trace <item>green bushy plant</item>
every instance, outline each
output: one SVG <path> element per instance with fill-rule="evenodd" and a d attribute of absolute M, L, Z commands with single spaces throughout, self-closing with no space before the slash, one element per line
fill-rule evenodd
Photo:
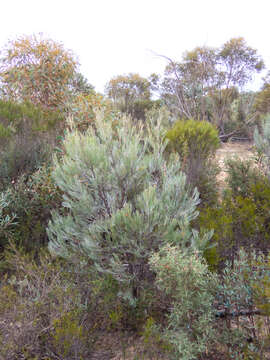
<path fill-rule="evenodd" d="M 168 146 L 172 148 L 183 156 L 190 156 L 200 159 L 204 160 L 213 155 L 219 146 L 219 141 L 218 132 L 216 128 L 208 122 L 204 121 L 198 121 L 191 119 L 187 120 L 180 120 L 175 123 L 172 128 L 167 132 L 166 137 L 169 141 Z"/>
<path fill-rule="evenodd" d="M 168 141 L 167 151 L 172 152 L 177 152 L 182 160 L 182 169 L 187 175 L 188 182 L 197 187 L 201 196 L 203 202 L 211 203 L 216 201 L 218 191 L 216 179 L 219 169 L 213 159 L 214 155 L 220 144 L 218 133 L 217 129 L 209 122 L 190 119 L 188 120 L 178 120 L 166 134 L 166 138 Z"/>
<path fill-rule="evenodd" d="M 8 100 L 0 100 L 0 123 L 15 132 L 19 131 L 26 127 L 34 131 L 48 131 L 56 127 L 57 125 L 60 126 L 60 123 L 64 121 L 63 113 L 58 110 L 45 110 L 40 107 L 29 102 L 16 102 Z"/>
<path fill-rule="evenodd" d="M 165 340 L 170 344 L 172 359 L 180 359 L 187 360 L 196 359 L 205 352 L 213 345 L 215 336 L 214 325 L 214 307 L 213 307 L 215 292 L 217 288 L 217 277 L 213 273 L 209 272 L 207 265 L 198 253 L 194 253 L 184 252 L 179 248 L 167 245 L 151 257 L 150 262 L 152 269 L 157 273 L 156 282 L 158 287 L 165 292 L 172 302 L 170 312 L 168 316 L 168 324 L 162 335 Z"/>
<path fill-rule="evenodd" d="M 62 131 L 63 115 L 57 111 L 45 111 L 38 107 L 30 103 L 19 103 L 8 101 L 0 100 L 0 188 L 4 189 L 13 181 L 23 174 L 29 175 L 38 169 L 41 165 L 50 160 L 51 154 L 56 141 L 56 134 Z"/>
<path fill-rule="evenodd" d="M 45 165 L 27 178 L 23 175 L 17 179 L 17 181 L 10 185 L 8 190 L 6 192 L 8 195 L 8 202 L 3 211 L 3 215 L 6 217 L 12 218 L 13 214 L 16 214 L 16 224 L 9 227 L 12 232 L 12 236 L 15 243 L 21 246 L 27 251 L 36 251 L 41 247 L 46 246 L 48 242 L 46 231 L 46 228 L 51 217 L 51 210 L 54 209 L 59 208 L 61 203 L 61 193 L 54 183 L 51 177 L 51 168 Z M 2 249 L 6 246 L 8 239 L 4 234 L 0 233 L 0 245 Z"/>
<path fill-rule="evenodd" d="M 233 260 L 240 247 L 242 247 L 247 251 L 254 249 L 267 253 L 270 248 L 269 226 L 270 202 L 270 184 L 268 178 L 255 167 L 252 161 L 243 161 L 239 159 L 232 159 L 226 162 L 228 174 L 227 181 L 227 187 L 219 201 L 213 206 L 202 208 L 197 222 L 200 227 L 207 229 L 214 229 L 214 234 L 211 240 L 217 244 L 215 252 L 208 253 L 210 262 L 214 267 L 220 262 L 221 265 L 227 258 Z"/>
<path fill-rule="evenodd" d="M 202 239 L 191 231 L 189 222 L 197 216 L 198 192 L 190 193 L 187 188 L 185 175 L 180 171 L 180 163 L 174 154 L 166 161 L 164 154 L 166 142 L 164 144 L 164 132 L 158 120 L 155 124 L 150 122 L 147 126 L 139 125 L 135 127 L 130 119 L 123 117 L 115 124 L 98 114 L 94 129 L 90 127 L 84 136 L 77 132 L 69 133 L 64 142 L 64 158 L 55 161 L 54 180 L 64 194 L 63 206 L 68 214 L 63 216 L 55 211 L 48 227 L 49 247 L 52 253 L 68 258 L 77 253 L 85 254 L 93 268 L 101 273 L 110 274 L 120 284 L 119 295 L 135 306 L 141 295 L 153 281 L 153 274 L 150 270 L 148 262 L 151 252 L 158 249 L 167 242 L 185 247 L 194 242 L 206 241 L 206 237 Z"/>
<path fill-rule="evenodd" d="M 263 177 L 259 170 L 255 166 L 254 161 L 250 160 L 243 160 L 237 157 L 233 158 L 227 160 L 225 164 L 226 168 L 226 171 L 228 175 L 226 179 L 226 183 L 232 193 L 233 196 L 240 196 L 244 197 L 249 196 L 249 193 L 252 186 L 258 182 L 260 182 Z"/>
<path fill-rule="evenodd" d="M 40 167 L 47 162 L 49 162 L 52 151 L 52 144 L 50 144 L 50 140 L 46 140 L 41 138 L 37 138 L 19 135 L 18 137 L 17 135 L 13 137 L 11 142 L 7 145 L 5 150 L 1 154 L 0 174 L 1 178 L 0 183 L 0 188 L 5 189 L 13 183 L 17 181 L 20 176 L 24 175 L 28 176 L 35 172 Z"/>
<path fill-rule="evenodd" d="M 17 223 L 15 221 L 16 215 L 12 212 L 6 213 L 6 209 L 9 207 L 10 203 L 11 193 L 10 191 L 8 191 L 0 193 L 0 237 L 5 238 L 7 242 L 12 233 L 11 228 L 13 226 Z M 0 244 L 1 247 L 3 245 L 1 244 Z"/>

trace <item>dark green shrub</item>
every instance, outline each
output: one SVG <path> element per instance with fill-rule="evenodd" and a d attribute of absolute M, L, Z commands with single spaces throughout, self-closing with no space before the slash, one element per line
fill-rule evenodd
<path fill-rule="evenodd" d="M 35 132 L 49 131 L 50 129 L 54 129 L 60 126 L 64 119 L 64 114 L 57 110 L 52 111 L 48 110 L 46 111 L 40 107 L 36 106 L 29 102 L 18 103 L 12 101 L 0 100 L 0 122 L 1 124 L 14 132 L 17 132 L 25 128 L 30 129 Z"/>
<path fill-rule="evenodd" d="M 14 241 L 28 251 L 37 250 L 41 247 L 46 245 L 48 241 L 46 232 L 46 228 L 51 217 L 51 210 L 59 207 L 61 203 L 61 194 L 59 190 L 54 184 L 51 178 L 51 170 L 48 166 L 44 166 L 27 179 L 23 176 L 19 177 L 15 183 L 10 185 L 9 196 L 9 201 L 2 214 L 11 218 L 12 214 L 16 214 L 16 225 L 10 227 Z M 0 234 L 0 247 L 3 249 L 7 243 L 7 237 Z"/>
<path fill-rule="evenodd" d="M 238 195 L 239 189 L 237 192 L 227 191 L 220 203 L 215 206 L 202 209 L 198 220 L 199 226 L 208 229 L 214 229 L 214 234 L 212 240 L 216 245 L 217 254 L 212 259 L 213 262 L 228 260 L 233 261 L 240 247 L 242 247 L 249 252 L 253 249 L 267 253 L 270 249 L 270 184 L 268 180 L 262 177 L 261 179 L 249 184 L 244 191 L 246 196 Z"/>
<path fill-rule="evenodd" d="M 220 168 L 217 162 L 214 158 L 210 158 L 204 163 L 204 167 L 198 177 L 197 183 L 193 185 L 197 187 L 200 195 L 200 200 L 199 209 L 206 206 L 213 206 L 217 203 L 220 191 L 218 182 L 217 177 L 220 172 Z"/>
<path fill-rule="evenodd" d="M 201 198 L 205 204 L 205 202 L 211 203 L 216 201 L 218 189 L 217 188 L 216 176 L 219 171 L 218 167 L 213 160 L 214 155 L 220 144 L 217 129 L 207 121 L 196 121 L 192 119 L 187 120 L 180 120 L 175 123 L 171 129 L 167 132 L 166 137 L 169 141 L 167 147 L 167 151 L 172 152 L 177 152 L 180 156 L 183 170 L 187 175 L 188 182 L 194 187 L 195 186 L 198 188 Z"/>
<path fill-rule="evenodd" d="M 1 152 L 0 175 L 0 188 L 4 189 L 12 183 L 16 182 L 20 176 L 24 175 L 28 176 L 35 172 L 44 164 L 50 161 L 53 146 L 50 142 L 50 139 L 24 135 L 24 137 L 22 134 L 13 136 L 12 140 L 6 146 L 5 151 Z"/>
<path fill-rule="evenodd" d="M 261 181 L 263 175 L 259 171 L 255 166 L 254 162 L 251 160 L 242 160 L 239 158 L 233 158 L 227 160 L 225 164 L 227 175 L 226 182 L 229 188 L 232 193 L 232 196 L 240 196 L 244 197 L 248 196 L 251 188 L 256 183 Z"/>
<path fill-rule="evenodd" d="M 4 189 L 13 181 L 23 174 L 29 175 L 35 171 L 43 164 L 49 161 L 53 148 L 56 142 L 56 136 L 61 130 L 63 120 L 63 116 L 60 112 L 54 111 L 45 111 L 29 103 L 17 103 L 0 100 L 0 189 Z"/>

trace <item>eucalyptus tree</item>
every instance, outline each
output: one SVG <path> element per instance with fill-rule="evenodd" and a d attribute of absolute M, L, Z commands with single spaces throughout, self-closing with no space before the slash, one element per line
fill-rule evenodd
<path fill-rule="evenodd" d="M 221 137 L 225 138 L 229 135 L 226 134 L 225 123 L 230 116 L 230 108 L 233 102 L 244 88 L 252 79 L 256 72 L 260 72 L 265 65 L 256 50 L 248 46 L 243 38 L 234 38 L 223 44 L 220 48 L 198 47 L 191 51 L 186 52 L 183 56 L 180 62 L 165 57 L 168 61 L 165 71 L 164 77 L 160 87 L 161 97 L 164 98 L 168 106 L 179 116 L 187 118 L 204 119 L 213 122 L 219 129 Z M 248 121 L 250 121 L 250 116 L 248 116 Z"/>
<path fill-rule="evenodd" d="M 1 51 L 0 64 L 0 75 L 2 96 L 15 101 L 29 101 L 36 105 L 41 106 L 47 109 L 54 109 L 64 104 L 67 100 L 67 98 L 70 93 L 69 89 L 76 75 L 78 67 L 78 62 L 74 54 L 70 50 L 66 50 L 62 44 L 50 39 L 45 38 L 41 35 L 32 35 L 30 36 L 21 36 L 14 40 L 8 42 Z"/>

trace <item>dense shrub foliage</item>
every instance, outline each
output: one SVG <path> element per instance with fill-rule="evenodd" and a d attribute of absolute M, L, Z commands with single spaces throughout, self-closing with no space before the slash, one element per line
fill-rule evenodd
<path fill-rule="evenodd" d="M 207 229 L 214 229 L 214 234 L 212 240 L 216 245 L 215 251 L 211 250 L 208 256 L 213 257 L 210 261 L 216 262 L 223 261 L 227 259 L 233 260 L 238 250 L 242 247 L 247 251 L 254 249 L 268 253 L 270 246 L 269 228 L 270 200 L 270 186 L 268 181 L 262 181 L 251 185 L 248 195 L 243 196 L 239 195 L 235 196 L 232 192 L 227 192 L 225 196 L 217 206 L 204 208 L 200 213 L 199 222 L 200 226 Z"/>
<path fill-rule="evenodd" d="M 12 181 L 16 181 L 21 175 L 30 175 L 38 169 L 42 165 L 50 160 L 53 149 L 57 144 L 57 135 L 61 134 L 64 120 L 63 115 L 58 111 L 45 111 L 40 108 L 30 103 L 18 103 L 0 100 L 0 154 L 1 158 L 0 167 L 0 189 L 4 189 L 12 183 Z"/>
<path fill-rule="evenodd" d="M 139 124 L 136 128 L 128 118 L 121 118 L 115 126 L 101 116 L 95 121 L 95 128 L 90 128 L 84 136 L 76 132 L 68 134 L 64 143 L 64 158 L 55 161 L 55 168 L 53 178 L 64 194 L 63 206 L 67 209 L 67 216 L 62 216 L 55 212 L 48 228 L 48 233 L 50 240 L 49 248 L 53 253 L 69 258 L 75 253 L 84 254 L 100 272 L 109 273 L 123 286 L 122 296 L 129 298 L 131 302 L 136 300 L 148 282 L 152 282 L 153 274 L 149 269 L 148 260 L 152 251 L 156 251 L 163 245 L 169 243 L 184 247 L 200 239 L 194 236 L 188 223 L 197 216 L 196 207 L 198 200 L 197 192 L 190 193 L 186 187 L 186 177 L 181 171 L 181 165 L 176 156 L 171 156 L 167 162 L 164 156 L 166 144 L 163 140 L 163 133 L 160 122 L 150 124 L 146 128 Z"/>
<path fill-rule="evenodd" d="M 178 153 L 182 161 L 182 170 L 187 174 L 187 178 L 192 187 L 197 187 L 198 189 L 203 203 L 210 203 L 215 202 L 217 195 L 217 188 L 216 177 L 219 171 L 218 167 L 214 162 L 213 157 L 220 144 L 217 129 L 207 121 L 196 121 L 192 119 L 188 120 L 180 120 L 175 123 L 171 129 L 167 131 L 165 138 L 169 140 L 167 148 L 167 151 Z"/>
<path fill-rule="evenodd" d="M 16 244 L 21 246 L 27 251 L 37 251 L 42 247 L 47 245 L 48 241 L 46 230 L 53 209 L 59 208 L 61 204 L 61 194 L 52 181 L 51 176 L 51 170 L 49 166 L 43 166 L 27 179 L 24 175 L 17 179 L 17 181 L 12 184 L 7 191 L 3 193 L 3 197 L 7 194 L 9 200 L 3 211 L 4 217 L 12 218 L 13 214 L 15 214 L 15 224 L 9 227 L 10 231 L 12 231 L 12 237 Z M 8 242 L 8 238 L 4 233 L 0 235 L 0 245 L 2 249 Z"/>
<path fill-rule="evenodd" d="M 198 121 L 190 119 L 191 120 L 181 120 L 176 122 L 172 128 L 172 129 L 167 132 L 166 136 L 169 140 L 169 146 L 175 151 L 182 155 L 182 157 L 189 157 L 193 156 L 202 161 L 213 155 L 219 146 L 219 142 L 218 133 L 214 126 L 205 121 Z"/>

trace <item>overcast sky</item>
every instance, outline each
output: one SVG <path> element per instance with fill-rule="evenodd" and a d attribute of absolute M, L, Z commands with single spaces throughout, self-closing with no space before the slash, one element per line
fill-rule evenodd
<path fill-rule="evenodd" d="M 48 37 L 63 43 L 65 47 L 72 50 L 78 56 L 81 67 L 81 71 L 95 87 L 98 91 L 103 92 L 105 84 L 114 76 L 134 72 L 147 76 L 154 72 L 162 73 L 166 64 L 164 60 L 153 55 L 153 52 L 166 55 L 174 59 L 180 59 L 183 52 L 192 49 L 197 46 L 219 46 L 231 38 L 242 36 L 250 46 L 256 48 L 270 69 L 270 26 L 269 22 L 270 0 L 165 0 L 41 0 L 1 0 L 0 47 L 4 45 L 8 39 L 13 39 L 20 35 L 38 33 L 42 32 Z"/>

